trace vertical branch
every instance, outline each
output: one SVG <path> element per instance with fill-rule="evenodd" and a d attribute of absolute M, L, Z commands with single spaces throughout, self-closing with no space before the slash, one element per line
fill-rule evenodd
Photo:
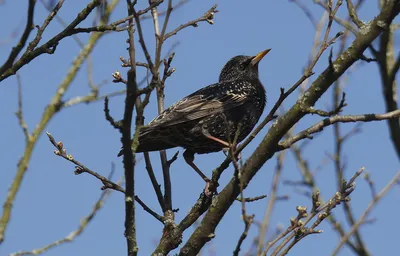
<path fill-rule="evenodd" d="M 130 63 L 132 65 L 127 73 L 126 95 L 124 115 L 122 129 L 121 128 L 122 137 L 121 141 L 123 145 L 123 160 L 125 175 L 125 182 L 126 186 L 125 193 L 125 234 L 127 242 L 128 256 L 132 256 L 137 255 L 138 249 L 136 237 L 135 212 L 135 197 L 134 182 L 135 160 L 135 153 L 137 145 L 137 139 L 140 126 L 136 126 L 135 138 L 132 144 L 131 140 L 131 128 L 133 111 L 137 95 L 136 72 L 135 50 L 134 41 L 134 36 L 133 19 L 129 19 L 128 35 Z M 133 15 L 133 5 L 131 0 L 127 0 L 128 15 Z"/>
<path fill-rule="evenodd" d="M 278 153 L 277 160 L 277 164 L 274 175 L 273 180 L 271 192 L 269 195 L 269 199 L 268 203 L 263 220 L 262 224 L 261 225 L 258 239 L 257 244 L 257 255 L 261 255 L 262 252 L 264 247 L 265 236 L 266 236 L 270 219 L 273 210 L 276 202 L 277 196 L 277 192 L 279 180 L 282 172 L 284 159 L 285 151 Z"/>
<path fill-rule="evenodd" d="M 341 133 L 340 127 L 340 123 L 336 123 L 333 125 L 334 137 L 334 153 L 333 157 L 334 163 L 338 190 L 343 186 L 344 172 L 345 167 L 342 161 L 342 148 L 345 137 Z M 354 233 L 356 245 L 355 250 L 358 255 L 369 255 L 368 251 L 361 237 L 360 233 L 357 229 Z M 333 99 L 334 109 L 338 108 L 340 104 L 342 95 L 341 84 L 341 79 L 339 79 L 334 83 L 333 94 Z M 349 202 L 344 202 L 343 207 L 347 221 L 351 225 L 355 225 L 354 215 Z M 343 53 L 345 49 L 348 36 L 350 32 L 347 28 L 342 37 L 340 46 L 339 53 Z M 357 9 L 361 6 L 362 0 L 355 6 L 348 12 L 355 13 Z M 351 17 L 348 18 L 351 19 Z"/>
<path fill-rule="evenodd" d="M 397 101 L 397 84 L 395 78 L 398 68 L 396 68 L 395 53 L 394 47 L 393 32 L 391 28 L 385 30 L 380 38 L 380 47 L 378 52 L 372 52 L 377 60 L 381 78 L 383 94 L 387 113 L 388 112 L 395 110 L 399 108 Z M 397 154 L 397 155 L 400 160 L 400 121 L 396 119 L 388 120 L 389 131 L 390 131 L 392 142 Z"/>
<path fill-rule="evenodd" d="M 20 76 L 18 72 L 16 75 L 18 86 L 18 109 L 16 113 L 15 113 L 18 119 L 20 127 L 21 127 L 25 137 L 25 143 L 28 144 L 31 137 L 29 133 L 28 127 L 26 122 L 25 121 L 23 113 L 23 109 L 22 90 L 22 84 Z"/>
<path fill-rule="evenodd" d="M 155 63 L 154 67 L 152 71 L 153 77 L 152 83 L 156 83 L 155 84 L 157 95 L 158 114 L 164 111 L 164 97 L 165 99 L 164 90 L 164 84 L 162 84 L 160 77 L 159 70 L 161 63 L 161 55 L 164 35 L 160 31 L 158 12 L 157 7 L 153 7 L 151 12 L 153 19 L 154 28 L 156 40 L 156 52 Z M 165 150 L 161 150 L 159 153 L 163 172 L 164 180 L 164 198 L 165 210 L 172 210 L 172 189 L 170 175 L 170 168 L 168 164 L 167 155 Z M 173 1 L 169 0 L 166 16 L 163 27 L 163 32 L 164 34 L 168 22 L 170 14 L 172 10 L 172 2 Z M 154 0 L 149 0 L 150 5 Z"/>
<path fill-rule="evenodd" d="M 156 194 L 158 200 L 163 212 L 165 212 L 165 206 L 162 193 L 159 185 L 155 176 L 150 159 L 149 154 L 148 152 L 144 152 L 144 156 L 146 167 L 148 174 Z"/>

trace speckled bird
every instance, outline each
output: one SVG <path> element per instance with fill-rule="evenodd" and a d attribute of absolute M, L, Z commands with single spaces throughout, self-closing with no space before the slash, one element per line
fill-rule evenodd
<path fill-rule="evenodd" d="M 252 130 L 258 121 L 266 105 L 266 92 L 259 79 L 258 66 L 259 62 L 271 49 L 267 49 L 254 56 L 237 56 L 230 59 L 223 68 L 219 77 L 219 82 L 203 88 L 183 98 L 165 110 L 140 131 L 137 152 L 157 151 L 177 147 L 182 147 L 186 150 L 183 155 L 187 163 L 208 183 L 209 179 L 193 163 L 195 154 L 203 154 L 220 151 L 225 148 L 229 148 L 236 135 L 238 143 L 244 139 Z"/>

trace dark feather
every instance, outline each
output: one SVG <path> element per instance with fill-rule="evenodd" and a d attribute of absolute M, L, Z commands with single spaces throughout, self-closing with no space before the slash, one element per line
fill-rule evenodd
<path fill-rule="evenodd" d="M 241 106 L 249 100 L 249 97 L 244 97 L 239 94 L 229 93 L 238 86 L 230 81 L 216 84 L 205 87 L 182 99 L 170 107 L 149 123 L 149 128 L 159 126 L 170 126 L 204 118 L 205 117 L 221 112 L 227 111 L 235 107 Z M 248 82 L 244 81 L 242 82 L 245 84 Z"/>

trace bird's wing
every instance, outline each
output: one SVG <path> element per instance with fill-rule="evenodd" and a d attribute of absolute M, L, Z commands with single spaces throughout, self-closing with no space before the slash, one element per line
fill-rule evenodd
<path fill-rule="evenodd" d="M 201 89 L 190 95 L 182 99 L 167 109 L 148 124 L 150 127 L 161 126 L 170 126 L 195 120 L 200 119 L 219 112 L 223 112 L 232 108 L 243 105 L 248 99 L 244 94 L 233 93 L 233 89 L 237 88 L 238 84 L 230 82 L 221 82 L 223 83 L 214 84 Z"/>

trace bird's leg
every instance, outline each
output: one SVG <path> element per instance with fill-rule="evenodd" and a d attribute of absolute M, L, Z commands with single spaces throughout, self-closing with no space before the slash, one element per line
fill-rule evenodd
<path fill-rule="evenodd" d="M 231 146 L 231 144 L 227 142 L 213 136 L 205 129 L 203 127 L 202 131 L 203 135 L 209 139 L 213 140 L 219 143 L 228 148 L 232 147 Z"/>
<path fill-rule="evenodd" d="M 203 135 L 209 139 L 213 140 L 225 146 L 223 149 L 225 155 L 228 156 L 230 153 L 231 148 L 233 153 L 234 151 L 235 157 L 238 161 L 241 157 L 241 153 L 236 154 L 236 146 L 235 144 L 231 144 L 227 142 L 215 137 L 210 134 L 209 133 L 206 129 L 203 128 L 202 131 Z"/>
<path fill-rule="evenodd" d="M 203 173 L 194 163 L 194 153 L 187 150 L 183 153 L 183 156 L 187 164 L 193 168 L 201 177 L 206 183 L 206 185 L 204 191 L 207 196 L 210 196 L 212 193 L 209 191 L 210 179 L 205 175 Z"/>

